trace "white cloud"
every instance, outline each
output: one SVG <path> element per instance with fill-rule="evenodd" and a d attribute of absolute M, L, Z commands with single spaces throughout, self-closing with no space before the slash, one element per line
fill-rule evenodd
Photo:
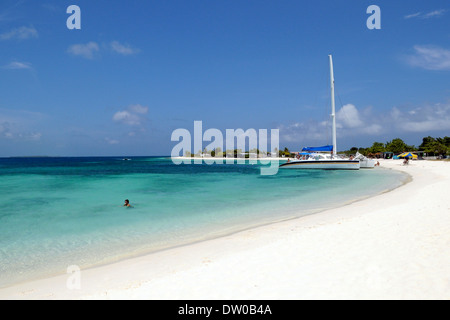
<path fill-rule="evenodd" d="M 363 114 L 352 104 L 347 104 L 342 107 L 336 114 L 337 129 L 340 129 L 340 134 L 346 136 L 344 135 L 361 134 L 368 135 L 379 134 L 382 130 L 382 126 L 378 123 L 372 123 L 371 120 L 373 117 L 369 109 Z"/>
<path fill-rule="evenodd" d="M 116 112 L 113 116 L 113 120 L 116 122 L 124 124 L 131 126 L 138 126 L 142 124 L 145 120 L 145 116 L 148 112 L 148 107 L 137 104 L 135 105 L 131 105 L 125 110 L 120 111 Z"/>
<path fill-rule="evenodd" d="M 17 70 L 32 69 L 32 65 L 30 63 L 26 62 L 24 62 L 14 61 L 2 67 L 5 69 Z"/>
<path fill-rule="evenodd" d="M 71 54 L 74 55 L 83 57 L 87 59 L 93 59 L 96 53 L 100 50 L 99 46 L 96 42 L 92 42 L 92 41 L 85 44 L 75 44 L 70 46 L 67 51 Z"/>
<path fill-rule="evenodd" d="M 402 130 L 408 132 L 418 132 L 437 131 L 450 130 L 450 103 L 444 104 L 438 103 L 433 105 L 426 105 L 410 110 L 401 111 L 396 108 L 396 125 Z"/>
<path fill-rule="evenodd" d="M 135 113 L 142 114 L 147 114 L 149 108 L 147 106 L 143 106 L 138 104 L 134 105 L 131 105 L 127 108 L 131 111 Z"/>
<path fill-rule="evenodd" d="M 419 67 L 428 70 L 450 70 L 450 50 L 434 46 L 423 46 L 416 45 L 414 48 L 415 53 L 412 55 L 406 57 L 407 63 L 415 67 Z"/>
<path fill-rule="evenodd" d="M 33 27 L 29 27 L 21 26 L 23 27 L 16 28 L 11 30 L 11 31 L 0 34 L 0 40 L 6 40 L 15 39 L 24 40 L 32 38 L 38 38 L 38 34 L 37 30 Z"/>
<path fill-rule="evenodd" d="M 427 19 L 439 17 L 443 15 L 446 11 L 445 9 L 438 9 L 440 10 L 436 10 L 426 13 L 419 12 L 411 14 L 404 16 L 404 19 L 410 19 L 414 18 L 421 19 Z"/>
<path fill-rule="evenodd" d="M 401 136 L 410 133 L 422 133 L 427 136 L 432 132 L 443 132 L 445 136 L 450 129 L 450 103 L 444 103 L 428 104 L 423 106 L 406 108 L 393 107 L 386 112 L 380 113 L 381 112 L 374 113 L 371 108 L 366 108 L 362 112 L 356 108 L 353 104 L 348 104 L 342 107 L 336 114 L 337 130 L 338 140 L 342 138 L 348 137 L 352 139 L 362 136 L 376 137 L 382 135 L 386 136 L 395 135 Z M 294 142 L 308 144 L 325 144 L 331 142 L 331 120 L 319 122 L 315 121 L 296 122 L 292 124 L 279 126 L 281 140 L 287 142 Z"/>
<path fill-rule="evenodd" d="M 119 111 L 114 114 L 113 119 L 116 122 L 118 122 L 126 124 L 131 126 L 140 125 L 141 123 L 140 117 L 137 115 L 128 111 Z"/>
<path fill-rule="evenodd" d="M 139 53 L 140 50 L 135 48 L 133 48 L 128 45 L 124 45 L 120 43 L 117 41 L 112 41 L 110 45 L 111 49 L 115 52 L 122 55 L 131 55 Z"/>
<path fill-rule="evenodd" d="M 341 127 L 356 128 L 363 126 L 364 124 L 360 118 L 359 113 L 355 106 L 352 104 L 347 104 L 342 107 L 336 114 L 336 121 L 340 123 Z"/>

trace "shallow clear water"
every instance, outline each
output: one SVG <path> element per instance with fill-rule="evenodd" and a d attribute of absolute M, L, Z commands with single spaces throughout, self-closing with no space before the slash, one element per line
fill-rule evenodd
<path fill-rule="evenodd" d="M 170 247 L 219 236 L 254 226 L 313 213 L 400 186 L 407 177 L 396 171 L 382 169 L 351 171 L 281 170 L 274 176 L 260 176 L 260 165 L 243 164 L 185 165 L 174 165 L 169 158 L 153 157 L 138 157 L 126 162 L 119 158 L 104 158 L 10 158 L 0 159 L 0 192 L 3 204 L 0 214 L 0 286 L 7 286 L 13 283 L 65 272 L 68 266 L 77 265 L 83 268 Z M 129 199 L 134 208 L 122 207 L 125 199 Z"/>

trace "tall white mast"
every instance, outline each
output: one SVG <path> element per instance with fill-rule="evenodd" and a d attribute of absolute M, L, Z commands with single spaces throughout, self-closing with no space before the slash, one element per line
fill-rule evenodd
<path fill-rule="evenodd" d="M 336 124 L 335 105 L 334 84 L 334 77 L 333 68 L 332 55 L 329 55 L 330 67 L 330 73 L 331 91 L 331 95 L 332 111 L 331 115 L 332 119 L 332 130 L 333 150 L 333 155 L 337 154 L 336 133 Z"/>

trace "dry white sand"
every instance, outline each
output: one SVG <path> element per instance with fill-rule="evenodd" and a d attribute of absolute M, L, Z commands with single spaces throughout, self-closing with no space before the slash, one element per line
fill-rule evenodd
<path fill-rule="evenodd" d="M 381 160 L 381 167 L 403 170 L 412 175 L 412 182 L 390 192 L 321 213 L 248 230 L 224 237 L 164 251 L 96 268 L 84 270 L 79 274 L 81 289 L 68 290 L 66 284 L 71 275 L 64 275 L 20 285 L 0 290 L 0 299 L 450 299 L 450 162 L 438 161 L 414 161 L 408 166 L 402 166 L 400 160 Z"/>

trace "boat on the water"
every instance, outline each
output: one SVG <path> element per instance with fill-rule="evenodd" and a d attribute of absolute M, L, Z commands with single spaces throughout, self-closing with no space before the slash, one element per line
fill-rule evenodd
<path fill-rule="evenodd" d="M 334 77 L 332 56 L 329 54 L 331 91 L 331 99 L 332 111 L 331 115 L 332 119 L 332 133 L 333 145 L 329 145 L 321 147 L 315 147 L 303 148 L 302 153 L 297 156 L 297 159 L 285 163 L 280 165 L 280 168 L 287 169 L 317 169 L 340 170 L 360 170 L 360 159 L 351 159 L 343 158 L 337 155 L 336 130 L 335 98 L 334 93 Z"/>
<path fill-rule="evenodd" d="M 354 159 L 358 159 L 360 162 L 360 168 L 368 168 L 370 169 L 375 167 L 375 163 L 376 164 L 374 159 L 367 158 L 367 157 L 357 152 L 354 158 Z"/>

